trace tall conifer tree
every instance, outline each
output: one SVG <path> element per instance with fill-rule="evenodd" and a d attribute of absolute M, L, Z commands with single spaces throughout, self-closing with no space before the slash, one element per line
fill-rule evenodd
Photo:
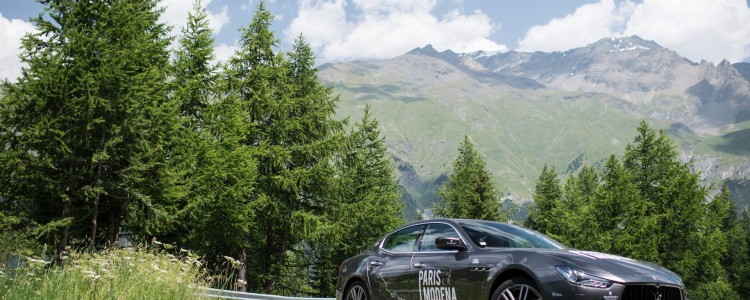
<path fill-rule="evenodd" d="M 451 218 L 463 218 L 504 221 L 508 218 L 500 211 L 500 199 L 491 174 L 486 168 L 484 160 L 467 135 L 459 147 L 459 155 L 453 163 L 453 172 L 449 177 L 447 183 L 442 186 L 437 194 L 444 202 L 434 208 L 436 215 Z"/>
<path fill-rule="evenodd" d="M 155 1 L 58 1 L 44 1 L 47 13 L 31 20 L 39 31 L 24 38 L 22 60 L 28 64 L 15 86 L 5 83 L 0 120 L 4 133 L 0 134 L 3 165 L 14 186 L 5 197 L 21 202 L 33 210 L 32 218 L 41 225 L 39 233 L 58 233 L 45 241 L 56 241 L 59 254 L 66 249 L 72 234 L 77 240 L 86 239 L 89 248 L 94 248 L 102 236 L 110 242 L 114 242 L 121 223 L 126 216 L 135 230 L 153 232 L 171 223 L 169 211 L 175 196 L 173 187 L 176 182 L 165 162 L 174 129 L 174 107 L 167 101 L 164 86 L 168 61 L 166 27 L 158 22 L 160 12 Z M 104 219 L 107 233 L 99 231 L 99 224 Z"/>
<path fill-rule="evenodd" d="M 327 210 L 325 215 L 328 225 L 321 230 L 321 235 L 315 240 L 313 245 L 317 256 L 316 261 L 318 288 L 322 296 L 334 296 L 338 264 L 345 259 L 364 250 L 383 235 L 404 223 L 403 208 L 401 201 L 401 191 L 394 174 L 395 168 L 386 148 L 384 139 L 378 128 L 378 122 L 371 114 L 369 103 L 365 108 L 364 115 L 360 122 L 356 123 L 349 133 L 335 160 L 337 165 L 337 179 L 332 186 L 329 197 L 335 201 Z"/>
<path fill-rule="evenodd" d="M 246 237 L 255 229 L 254 206 L 259 200 L 255 188 L 257 171 L 254 156 L 255 146 L 244 144 L 244 140 L 252 125 L 245 122 L 248 112 L 234 95 L 223 92 L 227 90 L 227 82 L 220 79 L 212 62 L 214 58 L 212 33 L 209 27 L 207 14 L 200 2 L 196 2 L 182 33 L 172 69 L 172 98 L 179 104 L 183 134 L 182 144 L 183 154 L 182 166 L 186 177 L 190 178 L 189 188 L 191 192 L 182 206 L 183 224 L 174 235 L 191 249 L 203 254 L 209 262 L 218 265 L 226 262 L 224 255 L 236 258 L 246 257 L 251 246 Z M 246 265 L 244 260 L 239 260 L 231 266 L 236 268 L 236 287 L 242 290 L 246 289 Z"/>
<path fill-rule="evenodd" d="M 558 214 L 562 193 L 560 183 L 556 169 L 552 166 L 545 165 L 537 181 L 535 191 L 533 197 L 534 202 L 530 209 L 526 219 L 523 225 L 546 234 L 555 235 L 560 235 L 558 223 L 561 218 Z"/>
<path fill-rule="evenodd" d="M 302 38 L 296 41 L 289 60 L 273 51 L 277 41 L 270 29 L 273 17 L 261 1 L 250 25 L 242 30 L 240 49 L 232 59 L 228 75 L 230 92 L 247 108 L 248 114 L 247 122 L 252 126 L 246 135 L 245 144 L 258 147 L 254 156 L 258 163 L 257 190 L 263 197 L 257 208 L 255 220 L 258 227 L 249 237 L 257 247 L 247 259 L 256 262 L 247 280 L 250 287 L 257 290 L 274 291 L 286 264 L 288 252 L 315 230 L 321 210 L 325 206 L 324 187 L 334 171 L 330 159 L 338 147 L 338 136 L 341 127 L 340 122 L 333 120 L 336 99 L 330 89 L 322 87 L 317 80 L 317 71 L 314 67 L 314 55 Z"/>
<path fill-rule="evenodd" d="M 684 280 L 696 284 L 701 280 L 697 277 L 700 271 L 711 267 L 724 254 L 720 244 L 709 244 L 710 237 L 715 233 L 715 229 L 709 229 L 710 221 L 706 216 L 707 190 L 701 185 L 697 174 L 692 173 L 688 164 L 679 161 L 674 145 L 664 132 L 656 132 L 647 123 L 642 122 L 633 143 L 627 146 L 624 156 L 624 166 L 630 173 L 646 206 L 641 222 L 653 222 L 655 229 L 650 235 L 641 237 L 645 241 L 652 240 L 657 246 L 659 256 L 656 261 L 681 274 Z"/>
<path fill-rule="evenodd" d="M 739 217 L 727 233 L 729 246 L 728 254 L 722 262 L 726 269 L 729 277 L 729 280 L 735 290 L 739 295 L 741 299 L 750 299 L 750 282 L 746 279 L 750 277 L 750 214 L 746 208 L 739 215 Z"/>

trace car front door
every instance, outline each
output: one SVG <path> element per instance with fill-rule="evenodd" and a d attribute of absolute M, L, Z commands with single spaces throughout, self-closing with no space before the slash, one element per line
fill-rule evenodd
<path fill-rule="evenodd" d="M 419 295 L 416 299 L 423 300 L 436 299 L 467 300 L 467 270 L 470 253 L 466 250 L 445 250 L 436 248 L 435 240 L 439 237 L 450 237 L 461 238 L 453 226 L 446 223 L 429 223 L 418 244 L 418 250 L 412 258 L 412 278 L 417 282 L 413 286 Z"/>
<path fill-rule="evenodd" d="M 377 254 L 370 257 L 369 263 L 369 279 L 371 292 L 374 299 L 415 300 L 417 296 L 416 291 L 411 288 L 415 280 L 410 277 L 410 272 L 412 268 L 411 261 L 415 251 L 416 242 L 423 231 L 425 225 L 417 225 L 402 229 L 386 237 L 380 246 Z"/>

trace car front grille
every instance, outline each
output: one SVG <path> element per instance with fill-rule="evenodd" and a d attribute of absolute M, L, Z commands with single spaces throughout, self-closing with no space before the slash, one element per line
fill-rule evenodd
<path fill-rule="evenodd" d="M 622 300 L 682 300 L 683 298 L 680 288 L 669 286 L 643 285 L 626 285 L 622 296 Z"/>

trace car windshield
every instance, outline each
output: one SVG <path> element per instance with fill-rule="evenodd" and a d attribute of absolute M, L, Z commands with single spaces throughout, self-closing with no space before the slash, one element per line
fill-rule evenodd
<path fill-rule="evenodd" d="M 562 244 L 538 232 L 531 230 L 508 224 L 486 221 L 462 221 L 461 226 L 475 244 L 480 247 L 500 247 L 523 248 L 538 248 L 561 249 L 566 248 Z"/>

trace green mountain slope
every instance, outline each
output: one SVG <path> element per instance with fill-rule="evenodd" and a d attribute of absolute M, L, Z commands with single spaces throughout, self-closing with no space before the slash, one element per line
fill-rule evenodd
<path fill-rule="evenodd" d="M 439 53 L 427 47 L 392 59 L 321 65 L 320 77 L 324 84 L 334 87 L 341 96 L 338 113 L 341 117 L 360 116 L 366 103 L 372 104 L 373 113 L 380 121 L 389 149 L 399 165 L 401 184 L 422 207 L 429 207 L 437 187 L 449 170 L 450 162 L 456 157 L 458 144 L 464 134 L 468 134 L 486 157 L 488 168 L 493 172 L 500 190 L 512 199 L 527 200 L 531 198 L 536 179 L 544 163 L 554 165 L 562 174 L 573 173 L 583 164 L 596 165 L 612 154 L 621 154 L 626 144 L 632 141 L 639 122 L 644 119 L 669 133 L 685 152 L 684 160 L 695 160 L 696 169 L 704 173 L 707 183 L 730 177 L 734 178 L 750 173 L 750 140 L 750 116 L 746 112 L 737 114 L 736 122 L 709 130 L 700 126 L 700 134 L 691 127 L 691 111 L 698 116 L 706 111 L 690 96 L 655 90 L 648 93 L 656 96 L 647 100 L 622 98 L 607 93 L 580 89 L 573 91 L 544 86 L 533 79 L 507 74 L 493 74 L 470 58 L 450 52 Z M 686 110 L 680 111 L 680 103 L 689 103 Z M 675 82 L 689 82 L 678 77 Z M 713 109 L 719 104 L 709 103 Z M 716 134 L 706 135 L 713 130 Z"/>

